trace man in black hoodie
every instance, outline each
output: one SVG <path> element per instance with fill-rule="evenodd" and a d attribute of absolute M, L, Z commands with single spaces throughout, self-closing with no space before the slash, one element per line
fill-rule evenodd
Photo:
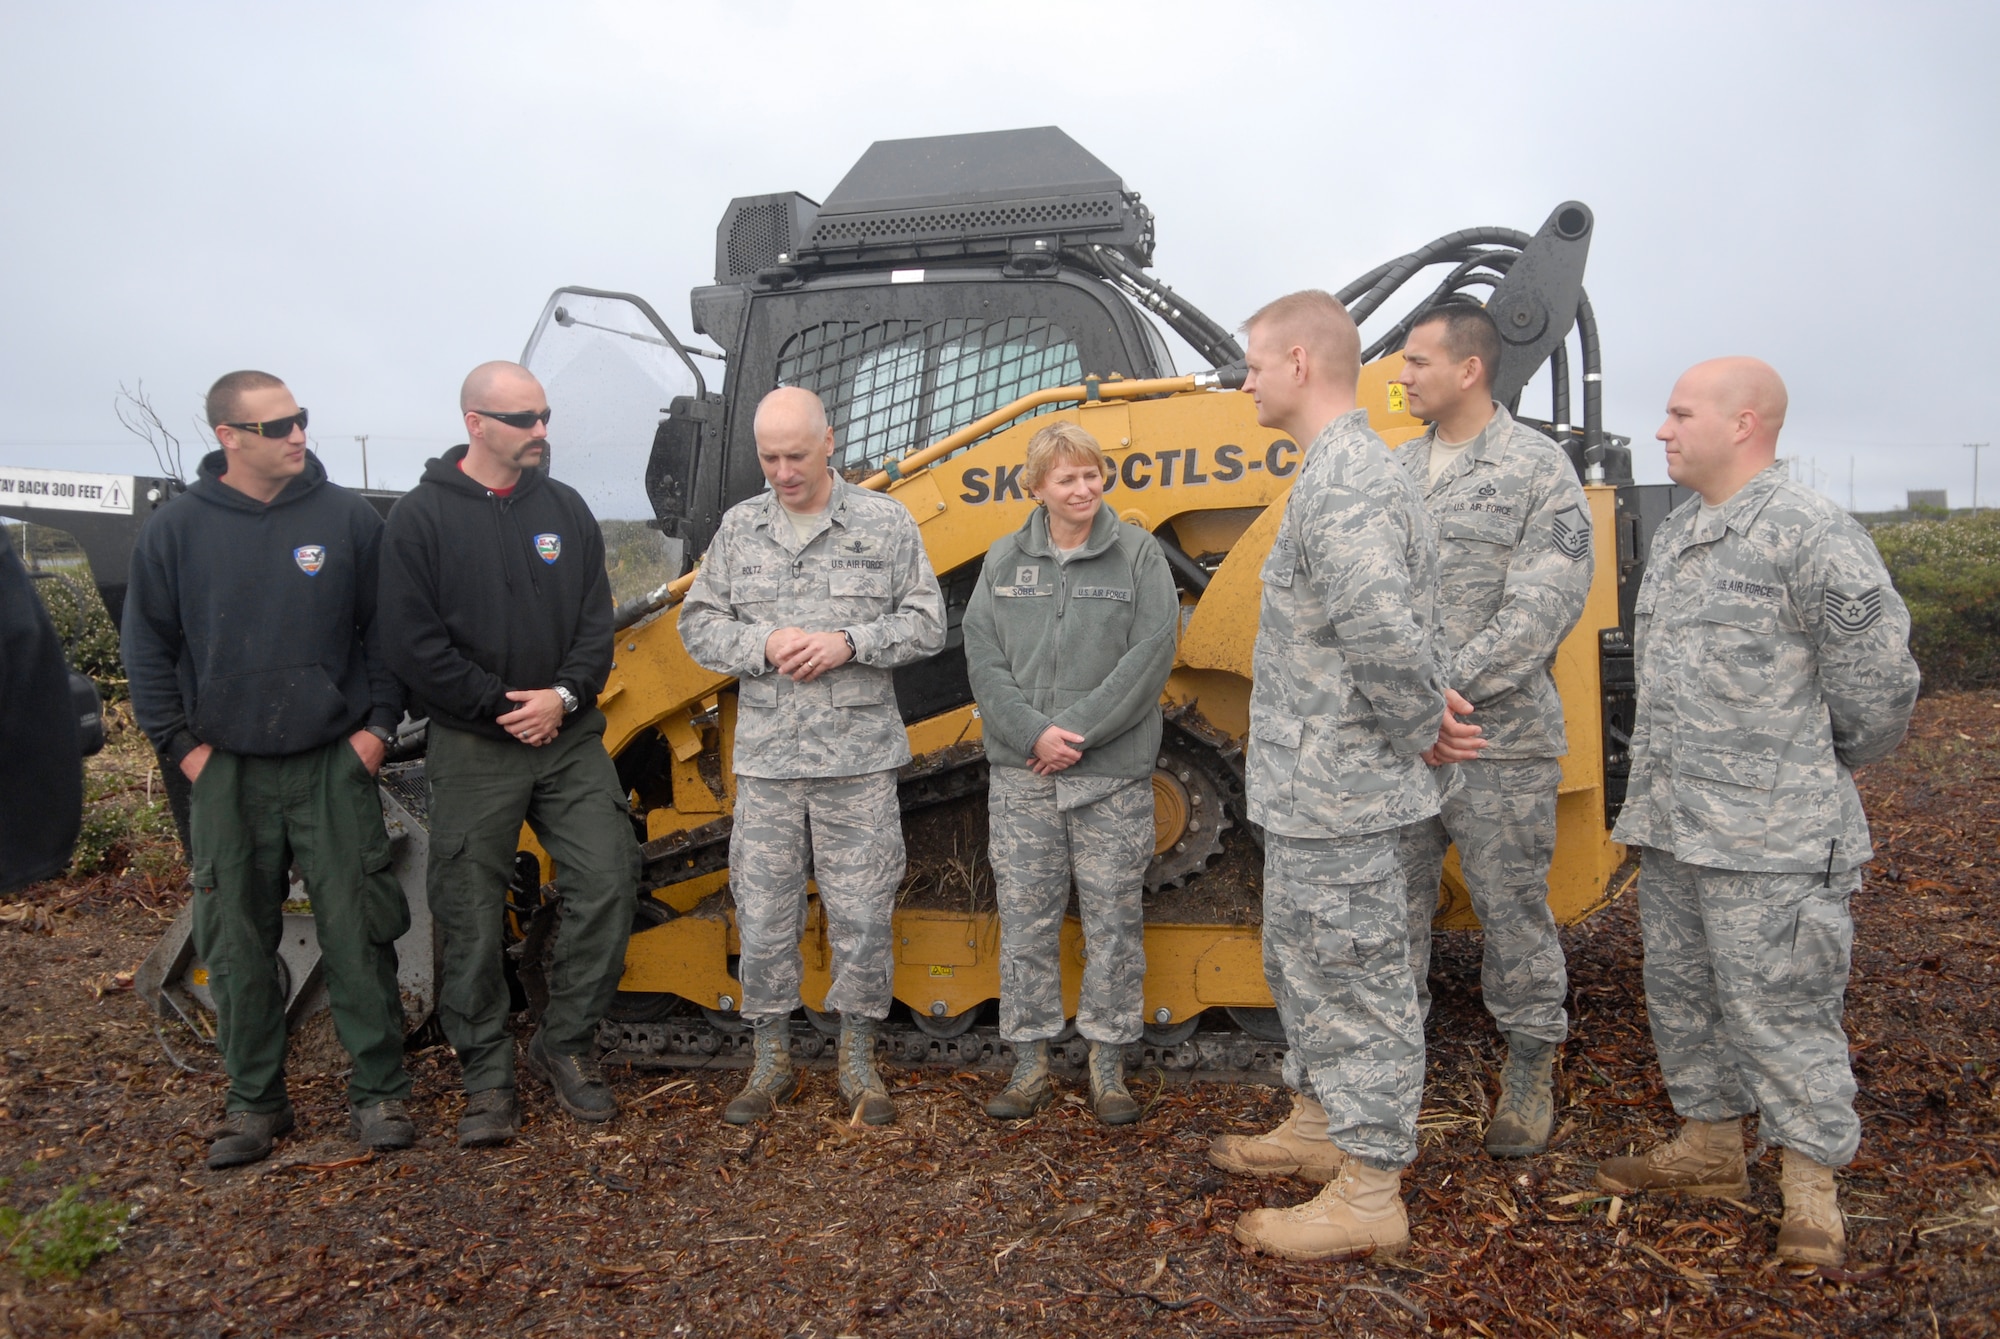
<path fill-rule="evenodd" d="M 205 456 L 196 485 L 147 520 L 134 554 L 120 637 L 136 719 L 162 756 L 190 779 L 194 946 L 208 969 L 219 1020 L 219 1044 L 230 1079 L 224 1124 L 207 1157 L 211 1169 L 257 1161 L 295 1121 L 284 1083 L 285 1000 L 275 968 L 290 866 L 296 857 L 311 898 L 335 1028 L 354 1062 L 349 1082 L 350 1128 L 357 1139 L 379 1150 L 412 1144 L 394 944 L 410 927 L 407 904 L 390 869 L 390 851 L 373 778 L 401 712 L 401 693 L 384 659 L 376 612 L 377 562 L 382 523 L 365 501 L 331 483 L 305 444 L 306 414 L 277 377 L 245 370 L 221 378 L 207 395 L 207 418 L 222 449 Z"/>
<path fill-rule="evenodd" d="M 467 1102 L 458 1130 L 460 1146 L 498 1145 L 517 1132 L 519 1115 L 502 954 L 506 890 L 523 821 L 529 823 L 556 866 L 562 901 L 544 1016 L 526 1052 L 530 1070 L 549 1082 L 561 1107 L 582 1121 L 608 1121 L 618 1110 L 596 1057 L 595 1031 L 616 989 L 634 910 L 641 861 L 623 792 L 602 740 L 605 718 L 594 704 L 611 668 L 613 608 L 599 527 L 581 496 L 543 471 L 549 413 L 541 384 L 518 364 L 494 362 L 473 369 L 460 394 L 469 441 L 428 462 L 422 481 L 390 513 L 382 567 L 382 604 L 392 667 L 429 719 L 427 771 L 432 791 L 428 899 L 443 940 L 438 1014 L 461 1062 Z"/>

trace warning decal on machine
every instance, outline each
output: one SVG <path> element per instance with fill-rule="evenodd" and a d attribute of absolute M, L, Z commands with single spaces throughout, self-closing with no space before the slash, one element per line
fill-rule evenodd
<path fill-rule="evenodd" d="M 0 509 L 15 507 L 73 511 L 133 513 L 134 476 L 0 466 Z"/>

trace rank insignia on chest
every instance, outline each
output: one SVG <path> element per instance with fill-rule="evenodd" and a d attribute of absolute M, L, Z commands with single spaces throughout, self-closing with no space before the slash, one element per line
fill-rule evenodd
<path fill-rule="evenodd" d="M 562 543 L 560 535 L 553 533 L 541 533 L 533 537 L 534 550 L 545 564 L 554 564 L 560 556 Z"/>
<path fill-rule="evenodd" d="M 1558 552 L 1573 561 L 1580 561 L 1588 555 L 1590 546 L 1590 530 L 1580 510 L 1572 506 L 1558 513 L 1552 524 L 1552 543 Z"/>
<path fill-rule="evenodd" d="M 1030 587 L 1039 585 L 1039 565 L 1019 565 L 1016 570 L 1014 585 Z"/>
<path fill-rule="evenodd" d="M 308 576 L 315 576 L 324 566 L 326 555 L 325 547 L 321 545 L 303 545 L 292 550 L 295 564 Z"/>
<path fill-rule="evenodd" d="M 1825 616 L 1828 623 L 1838 632 L 1851 635 L 1865 631 L 1878 622 L 1882 614 L 1882 591 L 1877 587 L 1857 594 L 1849 594 L 1830 589 L 1825 592 Z"/>

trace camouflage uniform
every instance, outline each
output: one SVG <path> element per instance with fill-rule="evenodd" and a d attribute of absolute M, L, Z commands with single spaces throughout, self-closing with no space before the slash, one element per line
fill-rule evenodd
<path fill-rule="evenodd" d="M 1155 839 L 1151 778 L 1161 737 L 1160 693 L 1171 670 L 1179 621 L 1178 595 L 1159 542 L 1101 506 L 1084 544 L 1064 558 L 1050 540 L 1046 511 L 1037 508 L 1019 530 L 992 545 L 963 620 L 968 676 L 980 709 L 989 761 L 990 854 L 1002 927 L 1001 988 L 1002 1037 L 1013 1043 L 1053 1038 L 1063 1027 L 1059 957 L 1061 927 L 1074 875 L 1085 939 L 1086 962 L 1077 1016 L 1078 1030 L 1087 1040 L 1122 1045 L 1139 1039 L 1143 1024 L 1143 881 Z M 1040 777 L 1027 768 L 1036 741 L 1051 724 L 1081 735 L 1081 760 L 1053 777 Z"/>
<path fill-rule="evenodd" d="M 1356 410 L 1329 423 L 1312 445 L 1291 491 L 1266 565 L 1254 661 L 1247 781 L 1250 819 L 1266 828 L 1264 953 L 1266 972 L 1290 1045 L 1284 1071 L 1287 1085 L 1318 1099 L 1328 1112 L 1328 1137 L 1346 1152 L 1383 1169 L 1405 1166 L 1416 1157 L 1415 1127 L 1422 1091 L 1424 1044 L 1408 953 L 1406 895 L 1396 858 L 1398 829 L 1438 813 L 1438 786 L 1420 754 L 1435 741 L 1444 711 L 1442 674 L 1433 650 L 1436 534 L 1415 487 Z"/>
<path fill-rule="evenodd" d="M 1124 1045 L 1139 1039 L 1142 1029 L 1144 958 L 1142 896 L 1144 872 L 1154 852 L 1153 794 L 1148 781 L 1113 777 L 1041 777 L 1024 768 L 992 766 L 989 785 L 990 853 L 1002 926 L 1001 1029 L 1005 1041 L 1022 1042 L 1054 1038 L 1064 1026 L 1059 957 L 1061 927 L 1074 875 L 1087 953 L 1077 1013 L 1077 1031 L 1088 1040 Z"/>
<path fill-rule="evenodd" d="M 1435 429 L 1396 452 L 1424 496 L 1439 533 L 1438 615 L 1448 683 L 1471 701 L 1488 746 L 1476 760 L 1458 765 L 1445 778 L 1441 815 L 1404 829 L 1400 859 L 1409 892 L 1409 933 L 1420 1011 L 1428 1019 L 1431 930 L 1447 840 L 1458 846 L 1468 891 L 1484 932 L 1482 982 L 1484 1003 L 1501 1031 L 1558 1043 L 1566 1037 L 1566 967 L 1548 897 L 1547 874 L 1554 852 L 1559 762 L 1567 750 L 1562 705 L 1550 671 L 1557 648 L 1581 615 L 1594 573 L 1588 503 L 1568 458 L 1540 433 L 1519 424 L 1497 404 L 1489 424 L 1433 484 L 1428 481 Z"/>
<path fill-rule="evenodd" d="M 891 669 L 936 653 L 944 641 L 943 599 L 914 522 L 901 503 L 835 478 L 829 504 L 802 541 L 771 492 L 739 503 L 727 512 L 679 613 L 679 632 L 691 657 L 711 670 L 738 675 L 739 711 L 733 747 L 738 788 L 731 842 L 731 884 L 736 903 L 745 1016 L 785 1014 L 797 1007 L 807 850 L 820 888 L 835 965 L 826 1008 L 879 1019 L 889 1010 L 893 897 L 905 867 L 894 770 L 910 758 L 907 735 L 896 705 Z M 776 672 L 763 655 L 770 634 L 789 625 L 810 632 L 846 630 L 855 645 L 854 659 L 802 685 Z"/>
<path fill-rule="evenodd" d="M 1613 836 L 1644 848 L 1639 893 L 1649 1016 L 1675 1111 L 1692 1120 L 1723 1121 L 1758 1109 L 1766 1137 L 1828 1166 L 1849 1162 L 1860 1138 L 1842 1014 L 1852 935 L 1849 901 L 1873 847 L 1849 769 L 1889 754 L 1904 735 L 1920 677 L 1907 647 L 1909 617 L 1866 533 L 1830 500 L 1790 483 L 1783 465 L 1774 463 L 1714 510 L 1689 500 L 1660 525 L 1636 602 L 1638 697 L 1629 795 Z"/>

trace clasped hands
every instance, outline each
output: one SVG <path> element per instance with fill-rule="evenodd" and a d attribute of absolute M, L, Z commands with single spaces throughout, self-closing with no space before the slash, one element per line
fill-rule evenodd
<path fill-rule="evenodd" d="M 551 688 L 538 690 L 516 690 L 505 693 L 507 699 L 519 704 L 515 709 L 497 717 L 497 723 L 517 740 L 534 747 L 546 745 L 556 738 L 566 713 L 561 696 Z"/>
<path fill-rule="evenodd" d="M 764 649 L 765 659 L 778 671 L 800 684 L 809 683 L 825 673 L 846 663 L 852 658 L 845 636 L 840 631 L 809 633 L 795 627 L 785 627 L 775 631 L 767 638 Z"/>
<path fill-rule="evenodd" d="M 1471 715 L 1475 710 L 1472 704 L 1455 690 L 1446 689 L 1445 694 L 1447 708 L 1440 726 L 1437 742 L 1420 754 L 1424 761 L 1434 767 L 1476 759 L 1489 742 L 1483 738 L 1483 728 L 1459 718 Z"/>

